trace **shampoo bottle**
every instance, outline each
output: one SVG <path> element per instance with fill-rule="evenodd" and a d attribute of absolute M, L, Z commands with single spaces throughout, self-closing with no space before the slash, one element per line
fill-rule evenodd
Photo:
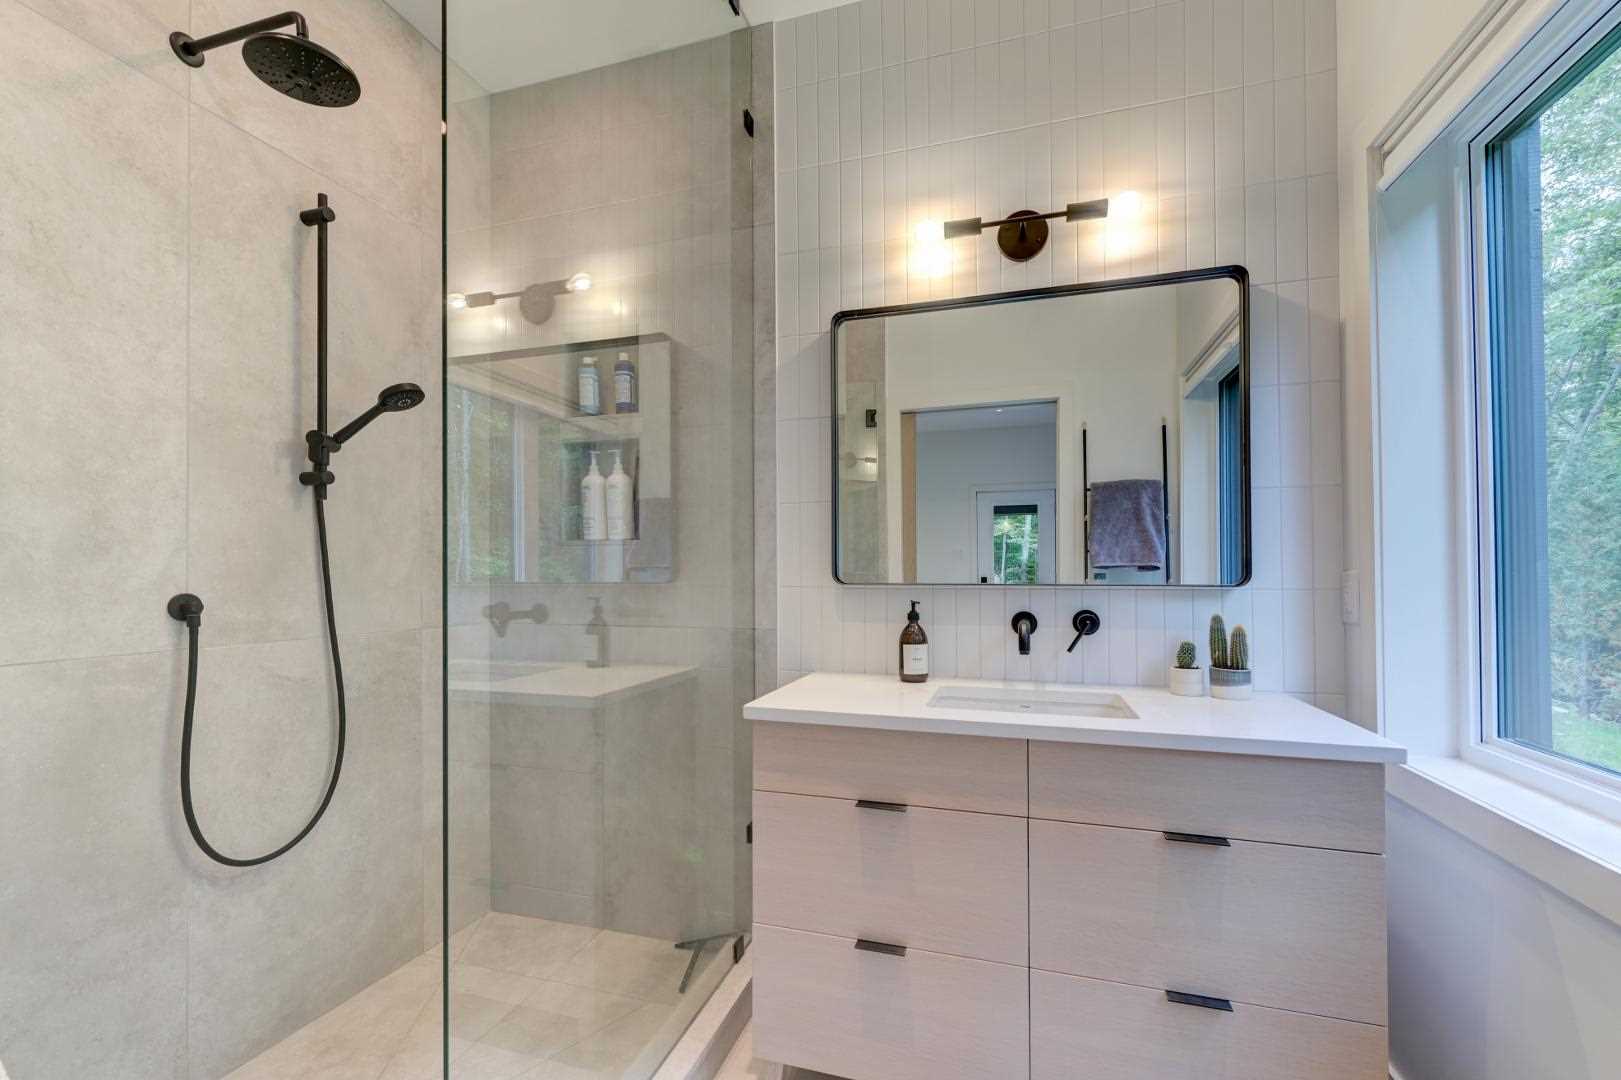
<path fill-rule="evenodd" d="M 578 387 L 578 404 L 579 412 L 584 415 L 597 415 L 601 413 L 600 380 L 595 357 L 586 356 L 582 361 L 577 373 Z"/>
<path fill-rule="evenodd" d="M 613 467 L 606 480 L 606 535 L 609 540 L 632 540 L 633 524 L 631 479 L 622 467 L 622 451 L 612 450 L 614 458 Z"/>
<path fill-rule="evenodd" d="M 903 682 L 922 683 L 927 681 L 929 672 L 929 652 L 927 636 L 921 625 L 917 601 L 912 601 L 906 624 L 901 633 L 899 642 L 900 658 L 900 677 Z"/>
<path fill-rule="evenodd" d="M 588 470 L 581 482 L 581 506 L 582 536 L 585 541 L 596 541 L 606 539 L 606 501 L 605 480 L 598 468 L 598 451 L 589 451 L 590 462 Z"/>
<path fill-rule="evenodd" d="M 634 413 L 638 411 L 636 396 L 636 368 L 626 352 L 620 352 L 614 368 L 615 413 Z"/>

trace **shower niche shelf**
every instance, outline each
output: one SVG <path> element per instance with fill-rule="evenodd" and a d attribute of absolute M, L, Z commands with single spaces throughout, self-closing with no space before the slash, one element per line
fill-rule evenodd
<path fill-rule="evenodd" d="M 660 583 L 673 581 L 675 518 L 672 479 L 672 340 L 662 333 L 454 356 L 449 363 L 452 384 L 511 408 L 511 449 L 490 443 L 491 456 L 512 453 L 515 578 L 521 581 L 557 583 Z M 612 469 L 616 451 L 631 482 L 631 539 L 585 540 L 581 488 L 593 451 L 605 480 Z M 622 353 L 636 366 L 636 412 L 614 412 L 612 369 Z M 578 367 L 585 356 L 597 358 L 603 413 L 582 413 L 577 397 Z M 469 451 L 475 456 L 486 451 L 482 445 Z"/>

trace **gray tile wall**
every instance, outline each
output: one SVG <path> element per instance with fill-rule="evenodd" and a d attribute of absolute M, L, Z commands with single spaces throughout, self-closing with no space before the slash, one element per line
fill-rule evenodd
<path fill-rule="evenodd" d="M 1343 515 L 1333 0 L 863 0 L 777 24 L 777 276 L 780 301 L 777 382 L 779 673 L 784 680 L 812 670 L 893 672 L 906 599 L 921 598 L 937 675 L 1160 685 L 1178 640 L 1201 640 L 1211 612 L 1251 629 L 1257 688 L 1293 693 L 1335 712 L 1345 710 L 1345 632 L 1339 616 Z M 844 588 L 831 580 L 827 325 L 838 310 L 1226 264 L 1247 264 L 1253 284 L 1254 577 L 1249 588 L 1230 590 Z M 1022 266 L 999 257 L 992 234 L 953 244 L 946 274 L 932 277 L 911 250 L 917 223 L 1052 207 L 1128 190 L 1142 194 L 1146 211 L 1134 233 L 1111 238 L 1101 226 L 1057 227 L 1046 253 Z M 1006 624 L 1015 611 L 1032 609 L 1043 626 L 1062 626 L 1081 605 L 1100 611 L 1105 629 L 1072 655 L 1063 634 L 1038 633 L 1033 656 L 1019 657 Z"/>
<path fill-rule="evenodd" d="M 431 944 L 428 908 L 438 891 L 437 802 L 426 804 L 438 778 L 438 54 L 377 0 L 307 0 L 313 34 L 358 69 L 365 95 L 353 109 L 326 112 L 295 104 L 262 87 L 228 49 L 194 72 L 175 61 L 165 39 L 172 28 L 202 34 L 265 14 L 256 0 L 0 0 L 0 281 L 0 346 L 8 379 L 0 410 L 6 448 L 0 538 L 0 854 L 0 1056 L 14 1080 L 215 1078 Z M 228 872 L 194 850 L 179 812 L 177 782 L 185 632 L 163 612 L 170 594 L 195 590 L 207 602 L 195 758 L 199 813 L 222 849 L 254 852 L 281 843 L 314 807 L 328 765 L 333 727 L 309 493 L 295 481 L 313 406 L 315 236 L 294 217 L 323 190 L 332 196 L 333 419 L 363 409 L 385 383 L 410 379 L 430 390 L 424 408 L 379 422 L 341 455 L 330 511 L 338 610 L 350 693 L 351 733 L 342 784 L 325 821 L 299 849 L 269 867 Z"/>

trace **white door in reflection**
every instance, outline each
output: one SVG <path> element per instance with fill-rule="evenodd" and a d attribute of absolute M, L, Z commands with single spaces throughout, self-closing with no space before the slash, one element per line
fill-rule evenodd
<path fill-rule="evenodd" d="M 1017 490 L 980 490 L 976 492 L 975 539 L 977 575 L 981 584 L 1051 584 L 1055 582 L 1054 554 L 1057 540 L 1056 488 L 1033 488 Z"/>

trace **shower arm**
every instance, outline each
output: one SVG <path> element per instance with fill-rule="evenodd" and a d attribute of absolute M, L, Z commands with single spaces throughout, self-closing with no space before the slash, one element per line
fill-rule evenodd
<path fill-rule="evenodd" d="M 194 66 L 201 66 L 204 54 L 211 50 L 245 40 L 250 37 L 291 25 L 299 38 L 308 39 L 307 23 L 304 16 L 296 11 L 289 11 L 248 23 L 232 29 L 194 39 L 180 32 L 171 35 L 171 45 L 184 61 Z"/>

